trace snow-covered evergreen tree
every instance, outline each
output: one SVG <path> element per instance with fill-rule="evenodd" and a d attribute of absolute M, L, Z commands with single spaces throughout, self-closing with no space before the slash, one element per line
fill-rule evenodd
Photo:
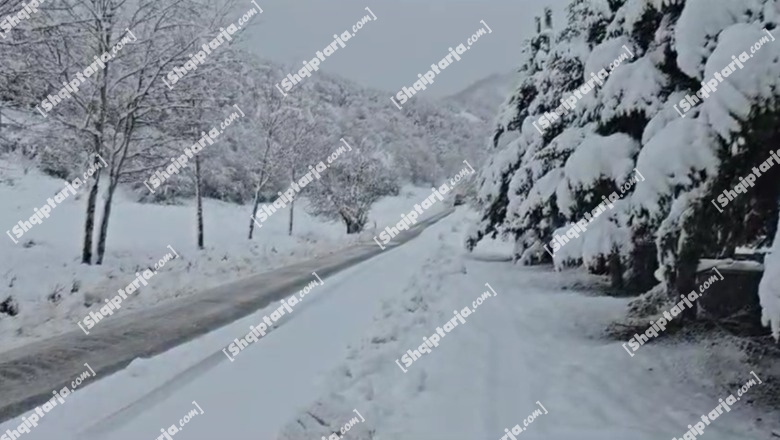
<path fill-rule="evenodd" d="M 482 217 L 466 243 L 472 249 L 486 234 L 509 233 L 516 242 L 516 257 L 527 264 L 546 260 L 542 246 L 583 218 L 612 193 L 621 195 L 606 214 L 590 222 L 584 234 L 554 253 L 556 266 L 585 264 L 592 272 L 610 274 L 616 285 L 641 291 L 653 286 L 657 267 L 671 297 L 691 291 L 700 258 L 731 256 L 737 246 L 765 244 L 776 236 L 778 212 L 777 170 L 771 168 L 745 193 L 723 208 L 712 203 L 724 190 L 733 189 L 753 168 L 764 164 L 777 140 L 778 96 L 780 76 L 780 48 L 767 34 L 776 28 L 780 7 L 775 1 L 687 0 L 574 0 L 569 3 L 566 27 L 553 37 L 544 37 L 544 30 L 524 44 L 516 88 L 500 111 L 492 146 L 499 147 L 501 138 L 511 131 L 520 132 L 514 140 L 491 152 L 490 166 L 481 173 Z M 575 108 L 542 134 L 532 122 L 559 105 L 559 100 L 576 88 L 583 93 Z M 716 73 L 724 78 L 716 91 L 682 118 L 674 106 L 688 95 L 692 96 Z M 764 282 L 761 289 L 766 322 L 780 329 L 779 295 Z M 582 87 L 596 73 L 630 50 L 631 57 L 612 70 L 603 84 L 588 93 Z M 751 57 L 751 47 L 764 38 L 764 45 Z"/>

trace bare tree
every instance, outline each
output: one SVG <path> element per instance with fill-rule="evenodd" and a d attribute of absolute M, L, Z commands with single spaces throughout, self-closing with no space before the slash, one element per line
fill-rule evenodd
<path fill-rule="evenodd" d="M 306 119 L 295 97 L 289 96 L 285 99 L 274 86 L 278 73 L 269 68 L 259 70 L 258 86 L 255 90 L 257 101 L 254 113 L 263 141 L 261 148 L 257 152 L 253 169 L 255 177 L 254 182 L 254 198 L 252 206 L 252 218 L 249 223 L 248 239 L 252 240 L 255 224 L 254 217 L 259 207 L 261 192 L 264 188 L 284 164 L 280 158 L 290 155 L 289 147 L 297 148 L 299 143 L 298 139 L 311 135 L 302 133 L 305 123 L 297 123 Z M 307 125 L 313 128 L 313 121 Z M 288 143 L 291 139 L 293 144 Z"/>
<path fill-rule="evenodd" d="M 251 118 L 245 118 L 241 109 L 254 101 L 244 96 L 243 92 L 249 85 L 243 65 L 246 61 L 237 52 L 225 51 L 211 67 L 206 67 L 188 75 L 185 82 L 180 83 L 167 97 L 172 103 L 176 103 L 176 109 L 167 113 L 164 126 L 166 135 L 177 140 L 180 146 L 168 153 L 178 158 L 186 147 L 190 147 L 206 134 L 219 136 L 214 142 L 215 146 L 201 149 L 194 157 L 194 168 L 187 167 L 181 171 L 184 175 L 191 174 L 186 170 L 191 170 L 196 204 L 196 244 L 198 249 L 205 249 L 204 213 L 203 200 L 204 187 L 203 164 L 213 160 L 248 137 L 251 130 L 247 128 L 247 124 L 251 124 Z M 218 94 L 214 92 L 213 83 L 221 84 Z M 221 126 L 230 119 L 229 128 Z"/>
<path fill-rule="evenodd" d="M 101 155 L 108 163 L 108 167 L 97 171 L 89 183 L 81 262 L 91 264 L 98 189 L 104 172 L 108 179 L 97 245 L 97 265 L 103 261 L 113 196 L 123 176 L 136 175 L 149 169 L 143 159 L 148 158 L 150 150 L 164 142 L 154 132 L 157 119 L 166 110 L 176 108 L 177 103 L 165 98 L 166 88 L 160 78 L 175 65 L 183 64 L 187 53 L 198 41 L 219 27 L 208 27 L 218 19 L 224 19 L 234 0 L 226 0 L 217 6 L 201 4 L 191 0 L 137 0 L 133 2 L 118 0 L 55 0 L 40 9 L 29 29 L 22 29 L 23 37 L 16 43 L 23 48 L 23 71 L 44 83 L 46 87 L 27 95 L 18 96 L 17 102 L 21 107 L 32 108 L 37 105 L 38 111 L 50 122 L 89 139 L 85 146 L 89 156 Z"/>
<path fill-rule="evenodd" d="M 314 164 L 317 153 L 322 150 L 319 147 L 323 135 L 320 131 L 320 125 L 309 109 L 290 112 L 283 129 L 279 135 L 280 142 L 283 146 L 281 160 L 288 172 L 291 182 L 296 182 L 298 178 L 309 171 L 308 166 Z M 290 203 L 288 229 L 288 235 L 292 235 L 293 229 L 295 198 Z"/>

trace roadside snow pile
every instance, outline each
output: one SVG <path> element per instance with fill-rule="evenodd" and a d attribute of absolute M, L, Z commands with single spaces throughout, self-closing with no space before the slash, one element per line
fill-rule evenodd
<path fill-rule="evenodd" d="M 404 438 L 393 434 L 408 432 L 403 426 L 387 426 L 381 421 L 391 419 L 407 419 L 415 417 L 405 412 L 404 402 L 425 392 L 427 388 L 427 367 L 412 364 L 407 374 L 402 373 L 395 362 L 409 347 L 418 347 L 423 341 L 421 336 L 428 336 L 439 326 L 454 315 L 439 304 L 448 295 L 443 289 L 445 279 L 454 274 L 465 274 L 465 267 L 458 256 L 462 253 L 456 242 L 447 244 L 443 236 L 440 245 L 427 260 L 408 281 L 400 297 L 383 303 L 381 313 L 374 318 L 375 322 L 371 333 L 364 338 L 360 346 L 350 348 L 346 362 L 328 378 L 329 389 L 336 390 L 313 404 L 288 423 L 279 436 L 278 440 L 291 440 L 319 438 L 330 433 L 332 422 L 325 425 L 316 421 L 315 415 L 329 415 L 319 419 L 339 422 L 350 415 L 352 408 L 357 408 L 366 419 L 366 424 L 359 423 L 360 431 L 351 431 L 343 437 L 349 440 L 369 440 L 374 438 L 374 432 L 380 431 L 384 434 L 382 438 Z M 459 328 L 455 328 L 450 336 L 451 340 L 444 339 L 432 351 L 442 350 L 442 346 L 455 344 Z M 427 354 L 418 360 L 424 364 L 431 355 Z M 452 216 L 463 215 L 461 210 Z M 388 401 L 398 403 L 387 405 Z M 350 402 L 348 408 L 344 402 Z"/>
<path fill-rule="evenodd" d="M 670 300 L 665 287 L 661 282 L 654 287 L 629 303 L 628 308 L 627 319 L 645 319 L 660 314 L 666 305 L 670 304 Z"/>
<path fill-rule="evenodd" d="M 471 256 L 460 256 L 452 245 L 460 240 L 448 231 L 441 231 L 439 245 L 426 248 L 427 262 L 408 278 L 402 294 L 384 304 L 373 328 L 356 347 L 350 348 L 346 361 L 331 374 L 316 382 L 325 386 L 314 404 L 299 411 L 276 438 L 281 440 L 316 439 L 338 426 L 354 408 L 360 410 L 372 432 L 358 431 L 346 433 L 342 440 L 475 439 L 500 439 L 505 429 L 520 425 L 527 440 L 618 439 L 652 440 L 677 436 L 690 423 L 709 411 L 725 389 L 743 380 L 748 369 L 740 348 L 716 338 L 707 348 L 683 341 L 676 345 L 646 344 L 639 356 L 629 356 L 618 341 L 604 341 L 603 328 L 624 316 L 628 300 L 584 295 L 585 290 L 571 285 L 582 278 L 598 285 L 598 278 L 574 271 L 552 273 L 544 269 L 517 267 L 508 262 L 487 262 Z M 756 422 L 757 409 L 745 402 L 730 413 L 728 423 L 714 423 L 706 429 L 711 440 L 747 440 L 765 437 L 776 424 L 767 416 L 768 422 Z M 498 293 L 479 308 L 404 371 L 398 367 L 408 349 L 417 350 L 434 331 L 479 295 L 488 281 Z M 458 211 L 448 220 L 457 236 L 465 222 Z M 539 401 L 550 411 L 525 424 Z M 644 389 L 641 400 L 632 398 L 632 389 Z M 316 422 L 326 414 L 329 418 L 325 424 Z"/>
<path fill-rule="evenodd" d="M 324 438 L 328 440 L 339 439 L 346 436 L 351 440 L 374 440 L 375 429 L 372 428 L 372 414 L 364 414 L 358 409 L 359 414 L 370 418 L 361 421 L 345 399 L 337 394 L 332 394 L 326 398 L 318 401 L 297 418 L 282 431 L 278 437 L 279 440 L 310 440 L 320 438 Z"/>

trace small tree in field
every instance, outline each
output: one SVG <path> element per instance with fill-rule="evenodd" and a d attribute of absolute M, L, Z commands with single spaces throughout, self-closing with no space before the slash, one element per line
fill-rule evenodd
<path fill-rule="evenodd" d="M 398 194 L 399 188 L 395 175 L 380 157 L 372 153 L 370 144 L 364 140 L 358 142 L 351 152 L 345 152 L 340 156 L 323 172 L 320 180 L 312 183 L 310 193 L 310 214 L 343 220 L 349 234 L 361 232 L 368 220 L 368 213 L 372 205 L 383 196 Z"/>

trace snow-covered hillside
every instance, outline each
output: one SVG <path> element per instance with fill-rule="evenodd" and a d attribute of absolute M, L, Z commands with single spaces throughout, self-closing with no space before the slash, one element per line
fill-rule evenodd
<path fill-rule="evenodd" d="M 123 304 L 123 309 L 150 307 L 161 301 L 183 296 L 236 279 L 328 253 L 348 246 L 360 240 L 371 241 L 375 221 L 379 229 L 396 221 L 399 214 L 430 194 L 430 189 L 407 187 L 399 196 L 382 199 L 371 211 L 369 227 L 364 234 L 347 235 L 342 224 L 312 217 L 306 213 L 305 201 L 294 206 L 296 221 L 293 236 L 287 234 L 289 208 L 269 218 L 251 241 L 247 239 L 251 207 L 210 200 L 205 203 L 205 250 L 196 249 L 196 210 L 190 199 L 179 205 L 140 204 L 121 193 L 115 204 L 108 257 L 103 265 L 85 265 L 80 263 L 81 226 L 84 220 L 84 191 L 68 199 L 54 210 L 48 219 L 30 229 L 18 245 L 7 237 L 0 242 L 0 302 L 11 298 L 17 315 L 0 314 L 0 350 L 77 328 L 75 323 L 133 281 L 138 272 L 152 266 L 171 251 L 166 246 L 171 246 L 181 257 L 166 263 L 152 279 Z M 27 173 L 14 163 L 0 162 L 0 199 L 5 200 L 5 208 L 0 213 L 0 223 L 9 229 L 65 186 L 63 182 L 44 175 L 32 168 Z"/>
<path fill-rule="evenodd" d="M 487 77 L 476 82 L 454 95 L 447 97 L 444 101 L 463 111 L 467 117 L 472 116 L 484 122 L 492 123 L 499 107 L 503 102 L 510 91 L 515 80 L 515 74 L 495 74 Z"/>

